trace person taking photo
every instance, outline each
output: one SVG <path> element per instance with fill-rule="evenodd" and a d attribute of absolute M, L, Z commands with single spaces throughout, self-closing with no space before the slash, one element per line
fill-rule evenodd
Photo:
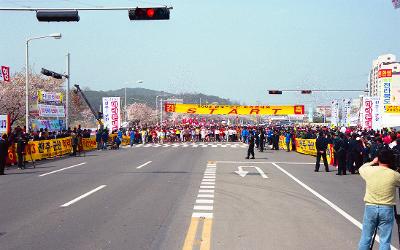
<path fill-rule="evenodd" d="M 385 148 L 378 152 L 378 156 L 371 162 L 365 164 L 359 169 L 359 173 L 366 183 L 366 189 L 364 198 L 365 206 L 362 231 L 359 246 L 360 250 L 369 249 L 372 242 L 374 233 L 377 229 L 379 233 L 380 241 L 380 250 L 390 249 L 392 230 L 395 218 L 395 214 L 394 207 L 395 203 L 396 187 L 400 186 L 400 174 L 390 168 L 392 166 L 394 155 L 392 151 L 386 148 Z"/>

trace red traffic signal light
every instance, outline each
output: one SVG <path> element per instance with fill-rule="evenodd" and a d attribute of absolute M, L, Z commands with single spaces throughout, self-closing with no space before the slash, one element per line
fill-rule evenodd
<path fill-rule="evenodd" d="M 129 19 L 132 20 L 169 20 L 170 18 L 170 13 L 169 8 L 165 7 L 158 7 L 156 8 L 142 8 L 130 9 L 129 12 Z"/>
<path fill-rule="evenodd" d="M 269 94 L 282 94 L 282 91 L 276 90 L 271 90 L 270 89 Z"/>
<path fill-rule="evenodd" d="M 312 92 L 312 90 L 303 90 L 302 89 L 301 94 L 311 94 Z"/>

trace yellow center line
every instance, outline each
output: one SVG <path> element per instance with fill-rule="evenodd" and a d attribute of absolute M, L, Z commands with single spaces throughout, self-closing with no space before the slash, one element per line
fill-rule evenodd
<path fill-rule="evenodd" d="M 205 218 L 203 224 L 202 241 L 201 240 L 200 250 L 209 250 L 211 246 L 211 237 L 212 223 L 212 219 Z"/>
<path fill-rule="evenodd" d="M 199 218 L 193 218 L 192 216 L 191 221 L 191 222 L 187 233 L 183 247 L 183 250 L 192 250 L 197 230 L 197 229 L 199 222 Z"/>

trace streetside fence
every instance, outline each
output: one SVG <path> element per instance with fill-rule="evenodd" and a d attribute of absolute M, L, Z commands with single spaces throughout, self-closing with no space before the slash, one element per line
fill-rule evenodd
<path fill-rule="evenodd" d="M 72 140 L 71 136 L 66 138 L 37 141 L 29 141 L 25 148 L 25 161 L 33 161 L 51 158 L 67 155 L 72 153 Z M 89 151 L 97 149 L 97 145 L 95 137 L 89 138 L 82 138 L 82 145 L 81 147 L 83 151 Z M 18 145 L 14 144 L 8 150 L 7 165 L 12 165 L 16 164 L 18 160 L 16 150 Z M 109 143 L 111 144 L 114 139 L 116 135 L 113 134 L 109 136 Z M 129 145 L 129 137 L 123 139 L 123 145 Z"/>
<path fill-rule="evenodd" d="M 315 156 L 317 155 L 316 144 L 316 139 L 303 139 L 295 138 L 295 151 L 302 154 Z M 333 145 L 328 143 L 327 154 L 328 165 L 333 165 L 334 163 L 333 149 Z M 284 136 L 280 136 L 279 141 L 279 147 L 282 149 L 287 149 L 286 145 L 285 138 Z M 290 149 L 293 150 L 292 144 L 292 140 L 290 143 Z"/>

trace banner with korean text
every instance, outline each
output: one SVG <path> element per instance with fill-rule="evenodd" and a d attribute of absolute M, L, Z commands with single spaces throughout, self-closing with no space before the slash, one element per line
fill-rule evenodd
<path fill-rule="evenodd" d="M 7 66 L 1 66 L 0 69 L 0 81 L 1 79 L 5 82 L 10 82 L 10 68 Z"/>
<path fill-rule="evenodd" d="M 338 100 L 333 100 L 331 103 L 331 111 L 332 109 L 331 118 L 331 123 L 333 126 L 337 126 L 339 122 L 339 104 Z"/>
<path fill-rule="evenodd" d="M 39 90 L 38 93 L 38 102 L 41 103 L 56 103 L 60 104 L 63 103 L 63 94 L 58 92 L 48 92 L 41 90 Z"/>
<path fill-rule="evenodd" d="M 65 110 L 64 106 L 60 106 L 43 104 L 38 104 L 38 106 L 39 116 L 43 117 L 64 118 L 65 116 Z"/>
<path fill-rule="evenodd" d="M 209 105 L 187 104 L 174 104 L 167 103 L 165 106 L 165 111 L 175 113 L 199 114 L 212 115 L 304 115 L 304 105 L 286 106 L 248 106 L 226 105 Z"/>
<path fill-rule="evenodd" d="M 103 97 L 103 112 L 104 126 L 108 128 L 111 131 L 117 130 L 121 127 L 121 123 L 120 102 L 120 97 Z"/>
<path fill-rule="evenodd" d="M 10 126 L 10 122 L 9 115 L 0 115 L 0 136 L 4 133 L 8 133 L 12 132 L 9 130 L 11 129 Z"/>
<path fill-rule="evenodd" d="M 363 97 L 363 101 L 362 110 L 361 115 L 362 113 L 362 125 L 363 129 L 372 129 L 376 130 L 381 128 L 381 123 L 380 104 L 379 97 Z"/>

